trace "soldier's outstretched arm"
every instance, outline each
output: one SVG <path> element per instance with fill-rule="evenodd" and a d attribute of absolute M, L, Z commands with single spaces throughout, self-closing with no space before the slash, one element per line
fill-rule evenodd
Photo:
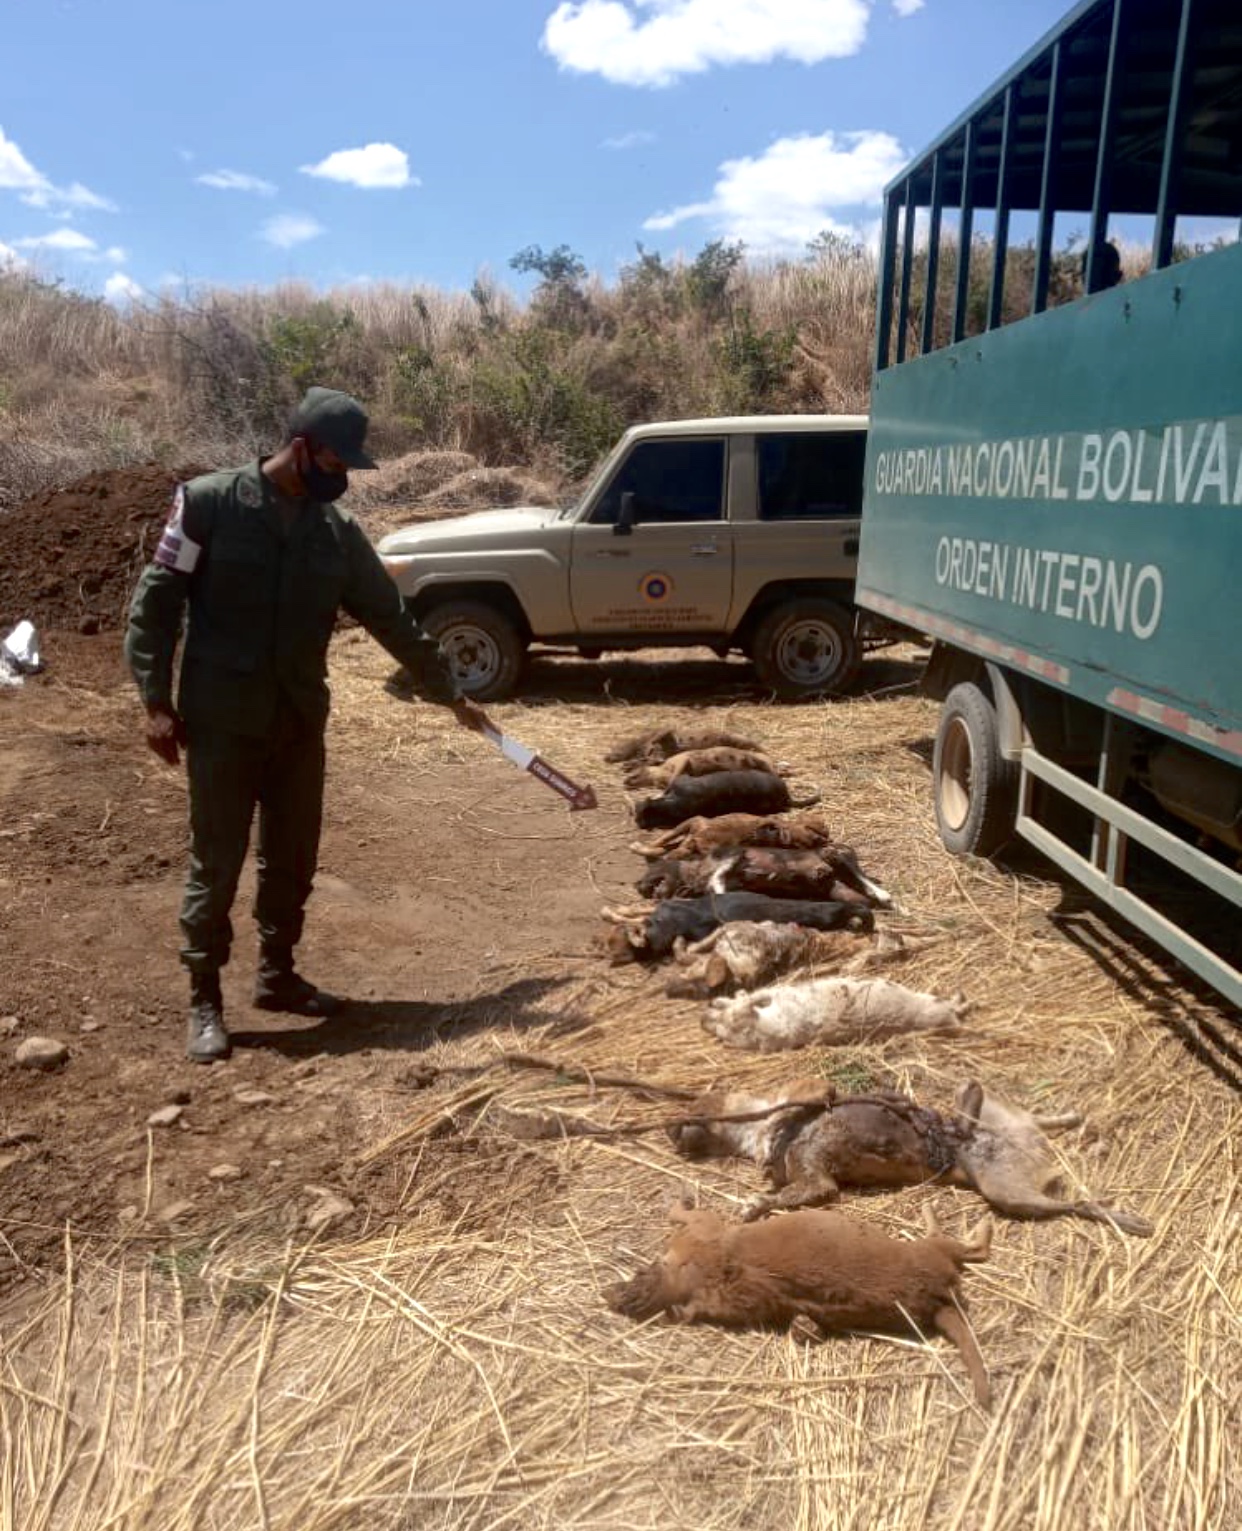
<path fill-rule="evenodd" d="M 466 726 L 479 727 L 472 719 L 477 707 L 472 703 L 466 708 L 451 666 L 435 638 L 424 631 L 408 608 L 362 529 L 352 520 L 348 525 L 349 583 L 343 603 L 346 612 L 361 624 L 412 675 L 417 691 L 428 699 L 452 706 L 456 717 Z"/>

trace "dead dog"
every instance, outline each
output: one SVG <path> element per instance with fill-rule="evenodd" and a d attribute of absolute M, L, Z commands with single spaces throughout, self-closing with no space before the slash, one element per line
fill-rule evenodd
<path fill-rule="evenodd" d="M 992 1229 L 986 1218 L 965 1242 L 944 1235 L 927 1209 L 928 1236 L 917 1240 L 897 1240 L 866 1224 L 834 1212 L 802 1211 L 759 1223 L 730 1224 L 712 1211 L 678 1208 L 669 1214 L 676 1227 L 663 1258 L 604 1290 L 605 1300 L 613 1310 L 639 1320 L 665 1314 L 679 1323 L 712 1323 L 732 1327 L 786 1328 L 796 1323 L 825 1335 L 853 1331 L 938 1332 L 957 1345 L 980 1405 L 988 1406 L 990 1391 L 981 1352 L 961 1311 L 960 1280 L 965 1265 L 988 1259 Z"/>

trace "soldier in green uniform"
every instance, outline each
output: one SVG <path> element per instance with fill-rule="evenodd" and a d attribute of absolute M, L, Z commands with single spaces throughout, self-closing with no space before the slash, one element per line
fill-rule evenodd
<path fill-rule="evenodd" d="M 212 473 L 178 487 L 167 527 L 133 597 L 124 649 L 147 711 L 147 744 L 174 767 L 186 747 L 192 851 L 181 912 L 182 958 L 192 981 L 187 1053 L 194 1061 L 211 1062 L 229 1055 L 219 979 L 232 945 L 230 914 L 256 808 L 259 822 L 255 914 L 262 946 L 255 1002 L 260 1008 L 312 1016 L 333 1014 L 341 1004 L 296 973 L 293 959 L 317 862 L 324 781 L 324 732 L 328 711 L 327 648 L 340 609 L 358 621 L 410 672 L 421 695 L 450 706 L 462 725 L 478 731 L 487 719 L 479 705 L 459 695 L 451 669 L 435 641 L 416 624 L 359 525 L 332 504 L 347 488 L 349 470 L 376 467 L 364 449 L 368 417 L 357 400 L 334 390 L 311 388 L 298 408 L 283 446 L 274 455 L 235 470 Z M 178 697 L 172 701 L 174 656 L 187 610 Z"/>

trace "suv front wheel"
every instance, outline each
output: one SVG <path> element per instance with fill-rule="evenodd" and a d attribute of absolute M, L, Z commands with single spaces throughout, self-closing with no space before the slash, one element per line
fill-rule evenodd
<path fill-rule="evenodd" d="M 421 621 L 422 628 L 437 639 L 453 667 L 460 687 L 467 696 L 479 701 L 501 700 L 511 695 L 518 681 L 525 657 L 525 643 L 508 617 L 484 601 L 446 601 L 433 608 Z"/>
<path fill-rule="evenodd" d="M 861 662 L 861 652 L 851 613 L 833 601 L 810 597 L 786 601 L 769 611 L 758 624 L 750 651 L 761 681 L 782 699 L 791 700 L 842 691 L 855 678 Z"/>

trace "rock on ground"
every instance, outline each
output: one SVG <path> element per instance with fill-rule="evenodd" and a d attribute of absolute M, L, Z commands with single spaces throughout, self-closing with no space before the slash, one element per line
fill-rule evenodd
<path fill-rule="evenodd" d="M 47 1037 L 31 1036 L 18 1045 L 15 1055 L 17 1063 L 24 1067 L 45 1070 L 52 1070 L 62 1067 L 68 1060 L 70 1055 L 68 1047 L 61 1041 Z"/>

